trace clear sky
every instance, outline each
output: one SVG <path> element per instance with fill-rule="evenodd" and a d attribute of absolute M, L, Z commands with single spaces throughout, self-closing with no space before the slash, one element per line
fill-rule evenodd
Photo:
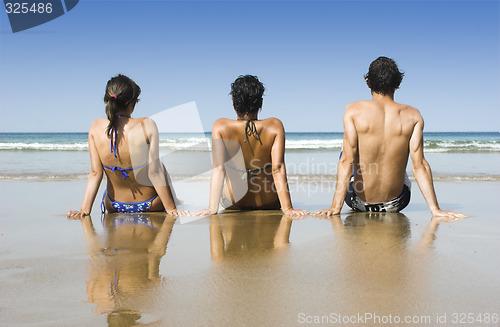
<path fill-rule="evenodd" d="M 207 132 L 218 117 L 235 117 L 229 95 L 230 83 L 241 74 L 256 74 L 267 88 L 261 117 L 279 117 L 289 132 L 342 131 L 342 117 L 345 104 L 371 97 L 363 78 L 371 61 L 382 55 L 394 58 L 406 75 L 394 100 L 417 107 L 424 116 L 427 131 L 500 131 L 500 1 L 187 1 L 102 1 L 82 0 L 73 10 L 50 22 L 22 32 L 12 34 L 3 3 L 0 15 L 0 132 L 86 132 L 95 117 L 105 117 L 102 98 L 107 80 L 118 73 L 127 74 L 142 87 L 141 101 L 136 108 L 135 116 L 150 116 L 160 111 L 192 101 L 196 102 L 203 126 Z"/>

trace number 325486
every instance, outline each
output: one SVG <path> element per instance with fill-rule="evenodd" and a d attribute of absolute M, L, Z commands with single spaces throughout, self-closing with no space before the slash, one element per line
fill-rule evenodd
<path fill-rule="evenodd" d="M 6 9 L 6 14 L 26 14 L 30 13 L 37 14 L 48 14 L 52 13 L 52 2 L 46 3 L 34 3 L 30 5 L 29 3 L 5 3 Z"/>

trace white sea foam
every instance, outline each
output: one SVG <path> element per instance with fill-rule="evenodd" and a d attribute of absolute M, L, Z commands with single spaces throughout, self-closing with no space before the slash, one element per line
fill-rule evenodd
<path fill-rule="evenodd" d="M 430 140 L 424 142 L 424 147 L 426 152 L 500 152 L 500 141 L 494 141 L 496 140 L 488 141 L 463 141 L 459 140 L 455 141 L 442 141 Z"/>
<path fill-rule="evenodd" d="M 75 138 L 74 142 L 68 142 L 68 135 L 71 137 L 71 133 L 60 136 L 52 134 L 48 137 L 37 135 L 29 136 L 23 135 L 16 137 L 10 137 L 0 142 L 0 151 L 88 151 L 88 147 L 85 134 L 79 135 Z M 441 137 L 433 135 L 433 137 L 425 140 L 424 144 L 426 152 L 459 152 L 500 152 L 500 140 L 493 136 L 487 138 L 483 135 L 462 137 L 456 136 L 450 137 L 446 135 Z M 318 133 L 311 135 L 305 133 L 301 134 L 293 133 L 287 134 L 286 145 L 286 149 L 290 151 L 340 151 L 342 144 L 342 134 L 337 134 Z M 202 134 L 166 134 L 162 134 L 160 140 L 160 149 L 170 151 L 211 151 L 211 138 Z M 61 139 L 60 143 L 57 141 Z"/>
<path fill-rule="evenodd" d="M 88 150 L 88 143 L 75 143 L 71 144 L 57 143 L 38 143 L 36 142 L 32 143 L 16 142 L 11 143 L 0 143 L 0 150 L 27 150 L 50 151 L 84 151 Z"/>
<path fill-rule="evenodd" d="M 324 140 L 316 139 L 309 140 L 286 140 L 286 149 L 295 150 L 319 150 L 324 149 L 339 150 L 342 145 L 342 139 L 322 139 Z"/>

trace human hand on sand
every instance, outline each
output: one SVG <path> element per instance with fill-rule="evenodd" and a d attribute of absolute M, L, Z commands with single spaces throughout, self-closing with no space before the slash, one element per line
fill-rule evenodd
<path fill-rule="evenodd" d="M 68 211 L 66 215 L 68 217 L 66 218 L 75 219 L 80 219 L 86 216 L 90 216 L 90 213 L 86 212 L 82 210 L 78 211 Z"/>
<path fill-rule="evenodd" d="M 460 213 L 452 211 L 447 211 L 439 209 L 437 209 L 432 211 L 432 217 L 431 219 L 436 221 L 439 222 L 443 222 L 458 221 L 468 217 L 467 216 L 461 213 Z"/>
<path fill-rule="evenodd" d="M 303 210 L 297 209 L 289 208 L 285 210 L 283 210 L 284 215 L 292 219 L 305 219 L 308 214 L 309 213 L 305 210 Z"/>
<path fill-rule="evenodd" d="M 167 215 L 176 216 L 183 216 L 188 215 L 191 213 L 187 210 L 174 208 L 175 209 L 166 210 Z"/>
<path fill-rule="evenodd" d="M 217 214 L 218 210 L 210 209 L 203 209 L 195 211 L 190 214 L 192 216 L 209 216 L 215 214 Z"/>
<path fill-rule="evenodd" d="M 313 216 L 316 216 L 315 218 L 322 218 L 317 216 L 324 216 L 328 217 L 340 214 L 340 211 L 342 210 L 335 209 L 331 207 L 329 209 L 325 209 L 316 211 L 310 214 Z"/>

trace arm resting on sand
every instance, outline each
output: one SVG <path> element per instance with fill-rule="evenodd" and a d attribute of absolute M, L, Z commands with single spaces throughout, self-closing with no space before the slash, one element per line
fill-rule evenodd
<path fill-rule="evenodd" d="M 148 176 L 153 185 L 153 186 L 161 201 L 165 210 L 168 214 L 177 215 L 178 211 L 175 204 L 167 177 L 165 173 L 165 170 L 159 158 L 159 136 L 156 124 L 151 119 L 145 119 L 146 129 L 150 135 L 150 143 Z"/>
<path fill-rule="evenodd" d="M 66 214 L 70 217 L 82 216 L 90 215 L 95 198 L 99 189 L 99 187 L 103 177 L 103 169 L 95 144 L 93 139 L 92 130 L 92 126 L 88 136 L 89 151 L 91 164 L 91 171 L 90 171 L 82 205 L 80 211 L 70 211 Z"/>
<path fill-rule="evenodd" d="M 328 209 L 320 210 L 313 213 L 315 215 L 326 215 L 328 216 L 338 214 L 340 213 L 344 203 L 345 196 L 346 196 L 350 178 L 352 174 L 354 157 L 357 155 L 357 142 L 358 144 L 357 134 L 352 117 L 347 109 L 344 118 L 344 135 L 342 148 L 343 152 L 339 161 L 337 172 L 337 179 L 335 191 L 331 207 Z"/>
<path fill-rule="evenodd" d="M 191 214 L 198 216 L 203 216 L 216 214 L 218 211 L 226 174 L 224 165 L 225 161 L 225 149 L 224 142 L 218 128 L 217 121 L 212 128 L 212 150 L 213 164 L 211 176 L 210 185 L 209 208 L 196 211 Z"/>
<path fill-rule="evenodd" d="M 280 203 L 282 211 L 286 214 L 289 215 L 306 216 L 307 212 L 303 210 L 293 209 L 287 181 L 286 169 L 284 160 L 285 140 L 285 133 L 283 125 L 280 123 L 278 129 L 271 151 L 272 170 L 272 174 L 277 193 Z"/>
<path fill-rule="evenodd" d="M 211 176 L 210 185 L 209 209 L 209 214 L 215 214 L 218 212 L 219 204 L 222 192 L 225 176 L 225 170 L 223 164 L 213 168 Z"/>
<path fill-rule="evenodd" d="M 423 148 L 423 131 L 424 123 L 422 117 L 419 116 L 411 137 L 409 143 L 410 157 L 411 155 L 413 173 L 418 185 L 433 216 L 450 216 L 464 219 L 465 215 L 451 211 L 445 211 L 440 209 L 435 192 L 433 183 L 432 174 L 430 166 L 424 157 Z"/>

